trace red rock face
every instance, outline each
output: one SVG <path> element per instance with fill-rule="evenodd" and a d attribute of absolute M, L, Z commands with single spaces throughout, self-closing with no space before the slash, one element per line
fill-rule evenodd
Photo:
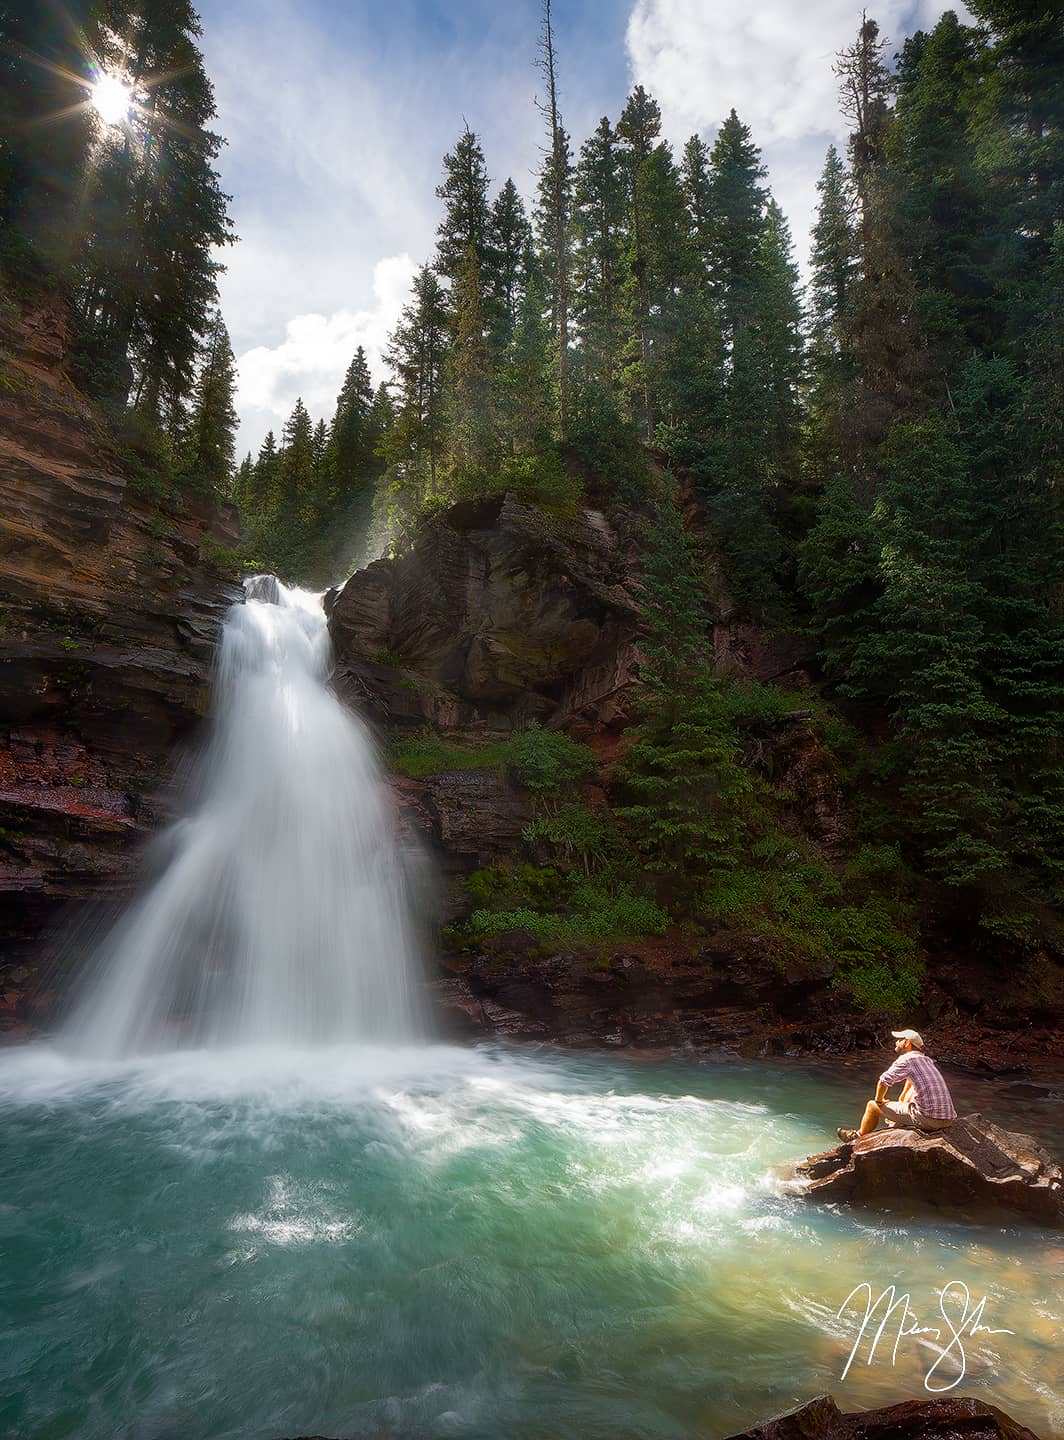
<path fill-rule="evenodd" d="M 109 446 L 104 418 L 73 386 L 65 370 L 70 328 L 57 302 L 0 316 L 0 825 L 0 986 L 9 998 L 0 1012 L 0 1028 L 24 1023 L 34 969 L 54 952 L 48 934 L 61 911 L 123 888 L 134 867 L 135 845 L 166 808 L 164 787 L 176 750 L 206 710 L 213 652 L 224 610 L 241 593 L 210 557 L 237 542 L 236 510 L 200 502 L 156 504 L 137 496 Z"/>

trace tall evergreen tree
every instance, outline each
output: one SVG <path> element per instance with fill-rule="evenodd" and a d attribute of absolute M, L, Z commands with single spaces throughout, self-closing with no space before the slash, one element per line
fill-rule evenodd
<path fill-rule="evenodd" d="M 481 297 L 481 281 L 474 247 L 469 244 L 456 280 L 452 302 L 456 335 L 448 360 L 449 423 L 448 438 L 452 474 L 460 479 L 485 469 L 495 453 L 494 374 L 486 333 L 486 323 Z"/>
<path fill-rule="evenodd" d="M 702 265 L 708 267 L 711 250 L 710 225 L 712 210 L 712 195 L 710 173 L 710 152 L 696 133 L 685 144 L 681 165 L 682 184 L 689 215 L 691 244 Z"/>
<path fill-rule="evenodd" d="M 741 329 L 750 322 L 757 290 L 766 198 L 761 182 L 766 173 L 748 127 L 740 121 L 733 108 L 722 124 L 710 156 L 708 199 L 709 218 L 707 232 L 710 273 L 720 303 L 727 342 L 733 346 Z"/>
<path fill-rule="evenodd" d="M 443 369 L 446 358 L 450 328 L 446 296 L 434 271 L 425 265 L 415 276 L 412 299 L 404 308 L 384 357 L 396 376 L 396 420 L 389 437 L 387 460 L 397 470 L 396 481 L 406 497 L 403 503 L 413 514 L 427 496 L 437 495 L 443 458 L 445 412 L 443 388 Z"/>
<path fill-rule="evenodd" d="M 439 275 L 455 285 L 468 248 L 472 245 L 479 273 L 489 276 L 494 268 L 491 250 L 491 212 L 488 201 L 489 182 L 482 150 L 478 138 L 466 126 L 452 151 L 444 156 L 445 177 L 436 190 L 436 196 L 444 201 L 445 209 L 437 231 L 438 241 L 435 269 Z"/>
<path fill-rule="evenodd" d="M 645 438 L 652 439 L 654 430 L 654 413 L 651 383 L 649 320 L 651 303 L 648 270 L 648 217 L 646 211 L 646 163 L 660 135 L 661 122 L 660 107 L 641 85 L 633 89 L 618 123 L 617 132 L 622 141 L 627 182 L 630 220 L 630 242 L 629 265 L 632 282 L 632 310 L 638 346 L 637 382 L 641 390 L 641 420 Z"/>
<path fill-rule="evenodd" d="M 314 518 L 311 509 L 315 495 L 315 452 L 313 424 L 301 398 L 297 398 L 294 408 L 282 431 L 273 508 L 275 517 L 294 539 L 312 523 Z"/>
<path fill-rule="evenodd" d="M 216 311 L 209 325 L 196 381 L 180 459 L 181 473 L 197 486 L 209 494 L 220 497 L 229 493 L 235 455 L 235 438 L 238 421 L 234 403 L 236 383 L 236 367 L 227 329 L 220 313 Z"/>
<path fill-rule="evenodd" d="M 541 45 L 541 67 L 547 87 L 547 97 L 542 107 L 548 130 L 548 146 L 539 178 L 537 220 L 545 270 L 549 278 L 552 314 L 556 341 L 559 432 L 564 439 L 568 422 L 568 372 L 571 246 L 571 215 L 573 199 L 573 166 L 569 137 L 562 123 L 557 96 L 556 59 L 551 18 L 550 0 L 545 0 Z"/>
<path fill-rule="evenodd" d="M 491 212 L 486 279 L 487 304 L 489 311 L 493 344 L 497 353 L 504 351 L 514 335 L 529 265 L 529 254 L 532 243 L 532 229 L 522 200 L 512 179 L 507 179 L 493 204 Z"/>
<path fill-rule="evenodd" d="M 617 137 L 604 116 L 592 136 L 582 145 L 574 179 L 575 254 L 574 259 L 574 303 L 585 385 L 590 381 L 613 389 L 624 332 L 623 298 L 626 237 L 626 193 Z"/>

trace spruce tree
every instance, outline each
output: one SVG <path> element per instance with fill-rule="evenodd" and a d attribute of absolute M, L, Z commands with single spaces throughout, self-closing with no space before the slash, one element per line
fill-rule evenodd
<path fill-rule="evenodd" d="M 238 421 L 234 403 L 236 383 L 236 368 L 227 329 L 220 313 L 216 312 L 211 320 L 203 347 L 200 368 L 195 385 L 180 460 L 180 474 L 207 494 L 219 497 L 229 494 L 235 455 L 235 438 Z"/>
<path fill-rule="evenodd" d="M 315 495 L 315 451 L 313 425 L 301 398 L 297 398 L 293 411 L 283 428 L 272 508 L 274 516 L 281 526 L 289 543 L 293 545 L 313 522 L 314 516 L 312 508 Z"/>
<path fill-rule="evenodd" d="M 545 318 L 546 299 L 541 278 L 534 272 L 524 289 L 514 336 L 498 378 L 500 427 L 510 443 L 513 456 L 532 456 L 548 450 L 553 437 L 556 402 L 554 388 L 556 378 L 555 355 L 550 328 Z"/>
<path fill-rule="evenodd" d="M 492 341 L 497 354 L 503 352 L 512 339 L 517 323 L 528 266 L 528 256 L 532 241 L 532 229 L 522 200 L 512 179 L 507 179 L 493 204 L 491 212 L 486 279 L 486 304 L 490 314 Z"/>
<path fill-rule="evenodd" d="M 710 253 L 710 222 L 712 211 L 712 196 L 710 176 L 710 152 L 697 134 L 691 136 L 685 145 L 681 165 L 682 184 L 689 215 L 691 244 L 702 265 L 708 268 Z"/>
<path fill-rule="evenodd" d="M 449 355 L 447 372 L 449 405 L 448 444 L 451 474 L 457 479 L 464 480 L 479 476 L 487 467 L 495 452 L 496 440 L 493 394 L 494 378 L 481 295 L 481 281 L 474 246 L 468 245 L 456 279 L 452 302 L 456 336 Z"/>
<path fill-rule="evenodd" d="M 473 247 L 479 274 L 490 275 L 494 266 L 491 248 L 491 213 L 488 202 L 489 181 L 479 140 L 466 126 L 452 151 L 444 156 L 445 177 L 436 190 L 436 196 L 444 201 L 445 211 L 437 230 L 438 241 L 435 269 L 440 276 L 455 285 L 468 247 Z"/>
<path fill-rule="evenodd" d="M 544 0 L 544 15 L 541 42 L 541 67 L 547 87 L 547 98 L 541 108 L 547 124 L 548 143 L 538 187 L 537 225 L 545 274 L 548 278 L 556 346 L 558 417 L 559 432 L 564 439 L 568 422 L 568 372 L 571 246 L 571 215 L 573 199 L 573 166 L 569 137 L 562 123 L 558 105 L 554 40 L 551 22 L 550 0 Z"/>
<path fill-rule="evenodd" d="M 109 29 L 118 68 L 136 98 L 127 122 L 106 128 L 82 205 L 87 239 L 72 261 L 80 343 L 79 373 L 92 392 L 121 406 L 129 395 L 152 415 L 161 410 L 159 397 L 168 390 L 189 393 L 198 343 L 216 299 L 217 249 L 234 239 L 214 165 L 223 141 L 206 127 L 216 114 L 213 93 L 196 43 L 202 30 L 190 0 L 142 0 L 109 17 Z"/>
<path fill-rule="evenodd" d="M 733 108 L 722 124 L 710 156 L 710 173 L 707 204 L 710 211 L 707 232 L 709 270 L 721 308 L 727 342 L 733 346 L 741 328 L 750 322 L 758 283 L 766 194 L 760 182 L 766 177 L 758 148 L 752 141 L 749 128 L 741 122 Z"/>
<path fill-rule="evenodd" d="M 623 296 L 625 252 L 627 247 L 625 178 L 621 166 L 618 140 L 607 117 L 603 117 L 593 135 L 582 145 L 574 179 L 574 220 L 575 242 L 574 271 L 574 304 L 585 387 L 590 381 L 613 390 L 624 333 Z"/>
<path fill-rule="evenodd" d="M 404 308 L 384 357 L 396 376 L 395 423 L 388 437 L 386 461 L 394 468 L 392 491 L 403 498 L 394 502 L 409 516 L 414 515 L 426 498 L 437 495 L 443 459 L 445 410 L 443 388 L 443 369 L 447 353 L 450 324 L 446 296 L 434 271 L 425 265 L 415 276 L 412 299 Z"/>
<path fill-rule="evenodd" d="M 631 277 L 631 307 L 638 350 L 636 382 L 640 390 L 641 423 L 645 439 L 652 440 L 655 420 L 651 388 L 650 343 L 648 328 L 651 303 L 648 270 L 648 218 L 646 212 L 646 179 L 645 164 L 658 140 L 661 126 L 660 110 L 656 102 L 640 85 L 633 90 L 618 123 L 617 132 L 624 145 L 623 153 L 627 182 L 630 224 L 629 266 Z"/>

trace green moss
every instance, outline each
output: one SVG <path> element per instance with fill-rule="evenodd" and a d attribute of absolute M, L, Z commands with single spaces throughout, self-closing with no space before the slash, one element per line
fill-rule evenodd
<path fill-rule="evenodd" d="M 493 739 L 480 743 L 455 741 L 428 729 L 394 740 L 389 750 L 389 764 L 398 772 L 414 778 L 455 770 L 494 768 L 505 769 L 518 784 L 538 795 L 547 795 L 577 781 L 593 771 L 597 763 L 593 754 L 561 733 L 544 730 L 534 722 L 524 730 L 506 739 Z"/>
<path fill-rule="evenodd" d="M 505 765 L 508 754 L 507 742 L 496 740 L 481 744 L 456 742 L 445 738 L 434 731 L 426 729 L 415 734 L 397 739 L 390 748 L 388 758 L 390 766 L 399 773 L 415 778 L 457 770 L 500 768 Z"/>
<path fill-rule="evenodd" d="M 607 941 L 618 943 L 630 939 L 663 933 L 670 923 L 670 916 L 651 899 L 634 894 L 625 887 L 612 887 L 609 891 L 590 884 L 575 887 L 568 913 L 544 913 L 527 907 L 508 911 L 476 910 L 467 922 L 467 933 L 472 937 L 482 937 L 514 929 L 524 929 L 550 942 L 578 945 Z"/>

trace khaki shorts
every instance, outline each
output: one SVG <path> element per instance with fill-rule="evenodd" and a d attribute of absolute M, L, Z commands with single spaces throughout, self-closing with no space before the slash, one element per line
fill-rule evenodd
<path fill-rule="evenodd" d="M 927 1134 L 947 1129 L 954 1124 L 953 1120 L 939 1119 L 923 1116 L 914 1109 L 911 1102 L 883 1101 L 880 1105 L 885 1123 L 898 1128 L 911 1128 Z"/>

